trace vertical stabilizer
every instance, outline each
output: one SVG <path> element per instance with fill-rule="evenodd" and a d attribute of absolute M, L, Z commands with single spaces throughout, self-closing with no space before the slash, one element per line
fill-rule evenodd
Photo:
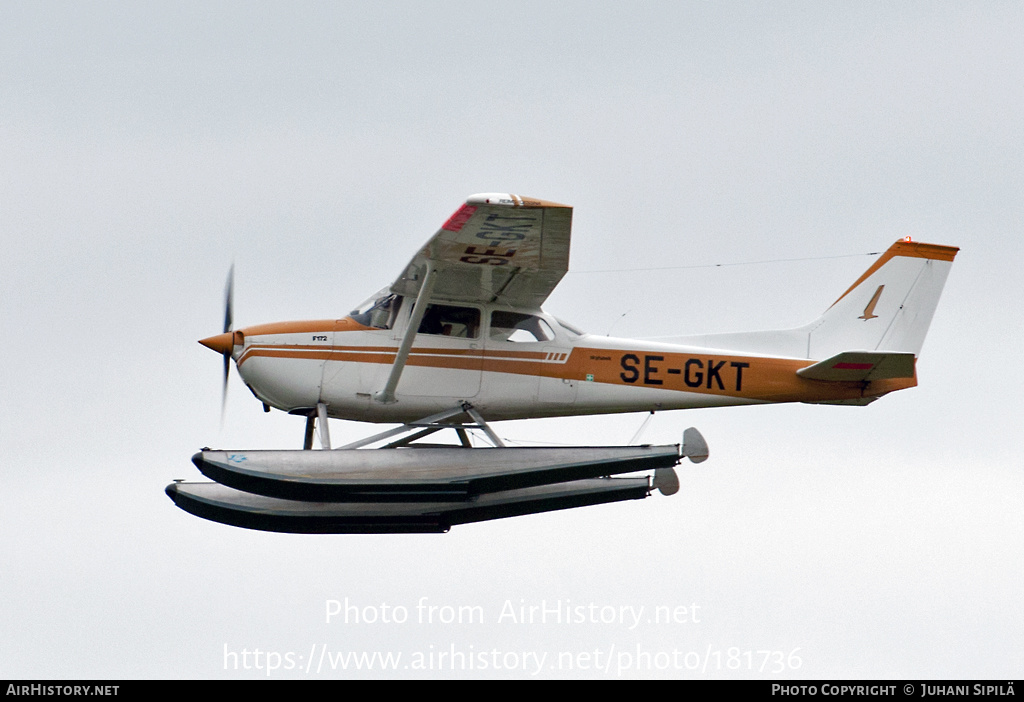
<path fill-rule="evenodd" d="M 851 350 L 908 352 L 918 355 L 958 248 L 902 240 L 895 243 L 816 321 L 804 328 L 808 335 L 808 358 L 820 359 Z"/>

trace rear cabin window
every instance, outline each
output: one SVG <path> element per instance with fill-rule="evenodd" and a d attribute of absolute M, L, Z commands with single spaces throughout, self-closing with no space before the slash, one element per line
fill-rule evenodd
<path fill-rule="evenodd" d="M 505 311 L 495 311 L 491 313 L 490 339 L 496 341 L 523 342 L 541 342 L 554 340 L 554 333 L 546 321 L 538 316 L 521 313 Z"/>

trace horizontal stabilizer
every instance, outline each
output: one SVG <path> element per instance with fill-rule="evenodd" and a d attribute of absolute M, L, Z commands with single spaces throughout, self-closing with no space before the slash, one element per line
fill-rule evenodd
<path fill-rule="evenodd" d="M 645 446 L 550 448 L 448 448 L 342 449 L 330 451 L 200 451 L 192 460 L 204 475 L 227 486 L 247 492 L 280 499 L 325 502 L 464 502 L 485 494 L 626 473 L 671 468 L 680 461 L 679 445 Z"/>
<path fill-rule="evenodd" d="M 224 524 L 256 530 L 291 533 L 444 533 L 455 525 L 647 497 L 651 488 L 647 477 L 637 478 L 598 478 L 483 495 L 471 502 L 361 503 L 330 503 L 284 500 L 243 492 L 215 483 L 171 483 L 165 491 L 178 507 L 196 516 Z"/>
<path fill-rule="evenodd" d="M 804 378 L 823 381 L 869 381 L 898 378 L 913 378 L 915 373 L 915 356 L 911 352 L 861 351 L 845 351 L 820 362 L 798 370 L 797 374 Z"/>

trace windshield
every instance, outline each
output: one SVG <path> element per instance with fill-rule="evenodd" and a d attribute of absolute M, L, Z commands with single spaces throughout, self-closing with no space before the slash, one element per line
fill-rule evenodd
<path fill-rule="evenodd" d="M 402 297 L 395 294 L 390 293 L 389 288 L 384 288 L 361 304 L 349 314 L 352 319 L 365 326 L 382 329 L 391 329 L 394 323 L 401 305 Z"/>

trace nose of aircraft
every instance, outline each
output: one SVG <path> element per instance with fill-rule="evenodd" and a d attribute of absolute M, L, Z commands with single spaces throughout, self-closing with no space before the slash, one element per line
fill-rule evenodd
<path fill-rule="evenodd" d="M 221 334 L 209 337 L 205 339 L 199 340 L 199 343 L 223 355 L 231 355 L 235 341 L 235 334 L 231 332 L 226 332 Z"/>

